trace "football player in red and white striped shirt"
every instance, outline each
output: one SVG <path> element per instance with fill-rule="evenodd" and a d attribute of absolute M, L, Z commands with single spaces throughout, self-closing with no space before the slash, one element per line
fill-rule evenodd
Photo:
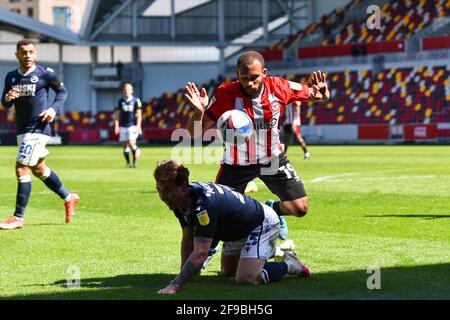
<path fill-rule="evenodd" d="M 286 105 L 295 101 L 319 101 L 326 100 L 330 97 L 325 74 L 319 71 L 311 74 L 310 86 L 289 81 L 279 77 L 269 77 L 262 55 L 254 51 L 247 51 L 240 55 L 237 62 L 237 74 L 238 80 L 232 83 L 224 83 L 219 86 L 210 102 L 205 89 L 198 90 L 194 83 L 187 83 L 185 97 L 195 109 L 188 122 L 187 128 L 192 137 L 196 138 L 203 132 L 214 126 L 217 120 L 225 111 L 233 109 L 243 110 L 252 118 L 256 131 L 254 138 L 247 143 L 239 147 L 226 144 L 223 161 L 216 179 L 216 183 L 227 185 L 243 193 L 247 183 L 257 177 L 261 179 L 271 191 L 279 197 L 281 201 L 274 202 L 272 206 L 279 216 L 285 215 L 304 216 L 308 210 L 308 199 L 302 182 L 284 153 L 279 138 L 280 119 Z M 202 130 L 194 130 L 200 121 Z M 272 168 L 271 174 L 267 174 L 268 167 Z"/>
<path fill-rule="evenodd" d="M 284 151 L 286 154 L 291 139 L 292 133 L 294 133 L 304 153 L 304 159 L 306 160 L 310 158 L 310 154 L 307 150 L 307 146 L 301 134 L 301 128 L 300 130 L 301 124 L 300 111 L 301 101 L 297 101 L 286 106 L 285 113 L 285 117 L 283 126 L 284 136 Z"/>

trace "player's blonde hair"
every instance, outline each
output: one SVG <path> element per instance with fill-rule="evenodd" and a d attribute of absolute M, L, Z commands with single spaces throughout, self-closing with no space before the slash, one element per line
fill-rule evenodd
<path fill-rule="evenodd" d="M 178 185 L 185 184 L 189 184 L 189 176 L 190 172 L 182 163 L 176 160 L 166 160 L 158 162 L 154 172 L 154 177 L 157 182 L 164 184 L 172 184 L 174 183 Z"/>

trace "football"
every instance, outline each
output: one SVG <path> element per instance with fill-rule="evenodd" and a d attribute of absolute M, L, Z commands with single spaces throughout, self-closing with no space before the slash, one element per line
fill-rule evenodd
<path fill-rule="evenodd" d="M 247 142 L 251 137 L 254 133 L 254 128 L 253 123 L 251 119 L 248 114 L 239 110 L 236 109 L 227 111 L 221 115 L 217 123 L 218 134 L 221 140 L 225 143 L 233 145 L 241 145 Z"/>

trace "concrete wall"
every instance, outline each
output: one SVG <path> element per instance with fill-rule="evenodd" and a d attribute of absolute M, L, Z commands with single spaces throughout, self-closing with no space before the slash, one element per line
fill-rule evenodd
<path fill-rule="evenodd" d="M 316 126 L 302 126 L 302 135 L 307 142 L 312 144 L 329 143 L 355 143 L 358 139 L 358 125 L 318 125 Z"/>
<path fill-rule="evenodd" d="M 219 75 L 219 69 L 217 63 L 187 63 L 183 64 L 171 63 L 165 64 L 145 64 L 143 67 L 143 93 L 141 98 L 144 100 L 150 100 L 152 97 L 159 96 L 164 92 L 176 91 L 179 89 L 184 87 L 188 81 L 195 82 L 200 84 L 215 78 Z"/>
<path fill-rule="evenodd" d="M 64 82 L 66 87 L 68 91 L 68 97 L 65 104 L 65 110 L 68 111 L 76 110 L 79 111 L 90 111 L 90 93 L 89 89 L 90 73 L 90 65 L 86 64 L 64 64 Z"/>

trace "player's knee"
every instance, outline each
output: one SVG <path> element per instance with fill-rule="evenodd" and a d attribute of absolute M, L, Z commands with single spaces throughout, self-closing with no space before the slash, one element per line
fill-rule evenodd
<path fill-rule="evenodd" d="M 34 176 L 39 177 L 43 176 L 45 171 L 45 169 L 43 168 L 37 167 L 33 167 L 31 170 Z"/>
<path fill-rule="evenodd" d="M 47 167 L 44 165 L 37 165 L 39 166 L 32 167 L 31 170 L 34 176 L 35 176 L 41 179 L 47 178 L 51 174 L 51 170 Z"/>
<path fill-rule="evenodd" d="M 308 212 L 308 202 L 306 201 L 302 201 L 295 203 L 291 211 L 291 214 L 297 217 L 301 217 L 305 216 Z"/>
<path fill-rule="evenodd" d="M 253 274 L 246 274 L 242 275 L 237 275 L 235 279 L 236 284 L 241 285 L 254 285 L 259 284 L 259 283 L 256 276 Z"/>
<path fill-rule="evenodd" d="M 16 167 L 16 177 L 17 177 L 20 178 L 18 177 L 29 175 L 29 171 L 28 167 Z"/>

